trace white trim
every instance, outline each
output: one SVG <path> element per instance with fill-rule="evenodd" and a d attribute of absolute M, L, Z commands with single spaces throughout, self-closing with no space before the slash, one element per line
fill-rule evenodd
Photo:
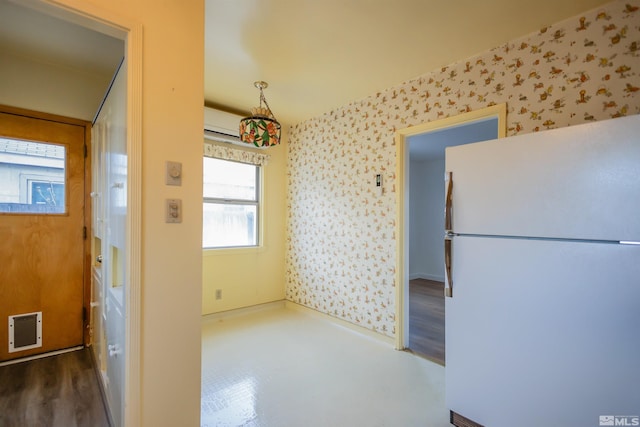
<path fill-rule="evenodd" d="M 444 276 L 435 275 L 426 273 L 414 273 L 409 275 L 409 280 L 420 279 L 422 279 L 434 281 L 444 282 L 445 279 Z"/>
<path fill-rule="evenodd" d="M 142 218 L 142 108 L 143 28 L 142 24 L 126 19 L 119 15 L 84 0 L 27 0 L 31 2 L 36 2 L 39 7 L 54 16 L 62 17 L 100 32 L 125 40 L 125 61 L 127 61 L 127 132 L 128 178 L 127 198 L 128 208 L 126 224 L 126 240 L 128 285 L 125 297 L 126 317 L 125 336 L 124 415 L 124 425 L 131 426 L 141 425 L 141 276 Z"/>
<path fill-rule="evenodd" d="M 390 347 L 394 348 L 394 338 L 386 336 L 359 325 L 354 324 L 307 307 L 288 300 L 280 300 L 237 309 L 202 315 L 202 323 L 218 322 L 224 320 L 262 311 L 285 308 L 314 317 L 318 319 L 349 330 L 356 333 Z"/>
<path fill-rule="evenodd" d="M 396 148 L 396 173 L 397 181 L 396 204 L 397 208 L 396 225 L 397 244 L 396 249 L 396 301 L 395 320 L 396 332 L 395 347 L 399 350 L 407 348 L 409 337 L 409 309 L 408 305 L 409 267 L 409 240 L 407 236 L 409 229 L 409 210 L 407 205 L 409 201 L 408 169 L 409 157 L 409 149 L 407 139 L 412 136 L 442 129 L 455 127 L 473 122 L 494 118 L 498 118 L 498 138 L 506 137 L 506 103 L 500 104 L 461 114 L 443 119 L 425 123 L 419 125 L 397 130 L 395 136 Z"/>
<path fill-rule="evenodd" d="M 140 425 L 141 389 L 141 304 L 142 226 L 142 115 L 143 69 L 142 57 L 143 51 L 143 26 L 137 23 L 130 26 L 126 46 L 126 58 L 128 67 L 127 84 L 127 133 L 128 177 L 127 202 L 128 210 L 126 230 L 127 252 L 128 292 L 125 296 L 126 301 L 125 332 L 125 383 L 124 398 L 125 408 L 124 425 L 131 426 Z"/>
<path fill-rule="evenodd" d="M 275 301 L 246 307 L 207 314 L 202 316 L 203 323 L 209 323 L 242 316 L 253 313 L 285 307 L 285 301 L 282 300 Z"/>
<path fill-rule="evenodd" d="M 367 328 L 346 321 L 315 310 L 288 300 L 285 303 L 285 307 L 317 318 L 356 333 L 390 347 L 393 348 L 395 342 L 394 338 L 384 335 Z"/>
<path fill-rule="evenodd" d="M 44 353 L 24 357 L 10 360 L 2 362 L 0 362 L 0 367 L 6 366 L 39 359 L 62 354 L 69 353 L 74 351 L 81 350 L 85 347 L 81 346 L 77 346 L 75 347 Z"/>

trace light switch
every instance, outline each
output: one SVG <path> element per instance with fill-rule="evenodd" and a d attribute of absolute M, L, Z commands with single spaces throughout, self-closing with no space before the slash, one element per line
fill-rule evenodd
<path fill-rule="evenodd" d="M 166 185 L 181 186 L 182 182 L 182 164 L 179 162 L 166 161 L 166 166 L 165 181 Z"/>
<path fill-rule="evenodd" d="M 383 193 L 383 179 L 381 174 L 377 174 L 375 177 L 375 183 L 377 194 L 381 196 Z"/>
<path fill-rule="evenodd" d="M 182 204 L 181 199 L 166 199 L 166 223 L 182 223 Z"/>

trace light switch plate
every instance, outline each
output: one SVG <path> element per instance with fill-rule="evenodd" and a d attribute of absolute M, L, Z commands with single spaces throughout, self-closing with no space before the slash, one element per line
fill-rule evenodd
<path fill-rule="evenodd" d="M 181 186 L 182 182 L 182 163 L 178 162 L 167 161 L 166 164 L 165 177 L 165 181 L 166 185 Z"/>
<path fill-rule="evenodd" d="M 376 174 L 375 179 L 375 184 L 377 192 L 377 194 L 381 196 L 383 193 L 383 176 L 380 174 Z"/>
<path fill-rule="evenodd" d="M 182 223 L 182 204 L 181 199 L 166 199 L 166 223 Z"/>

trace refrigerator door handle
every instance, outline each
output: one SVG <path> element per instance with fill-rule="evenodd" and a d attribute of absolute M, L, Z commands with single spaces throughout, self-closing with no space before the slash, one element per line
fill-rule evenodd
<path fill-rule="evenodd" d="M 453 230 L 452 223 L 452 193 L 453 187 L 452 172 L 446 172 L 445 176 L 445 180 L 447 191 L 446 189 L 445 210 L 445 232 L 450 232 Z"/>
<path fill-rule="evenodd" d="M 453 288 L 452 279 L 452 265 L 451 253 L 452 247 L 452 240 L 451 236 L 447 235 L 444 240 L 444 245 L 445 253 L 444 251 L 445 269 L 445 290 L 444 288 L 445 297 L 452 298 L 452 286 Z"/>

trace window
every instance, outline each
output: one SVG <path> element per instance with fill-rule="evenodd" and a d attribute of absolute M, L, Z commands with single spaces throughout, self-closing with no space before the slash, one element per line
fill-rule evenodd
<path fill-rule="evenodd" d="M 66 148 L 61 145 L 20 140 L 0 138 L 0 192 L 0 212 L 7 213 L 58 214 L 66 212 L 65 201 L 65 168 Z"/>
<path fill-rule="evenodd" d="M 208 157 L 204 157 L 203 162 L 203 248 L 245 247 L 258 245 L 259 204 L 260 184 L 260 167 L 256 165 Z"/>

